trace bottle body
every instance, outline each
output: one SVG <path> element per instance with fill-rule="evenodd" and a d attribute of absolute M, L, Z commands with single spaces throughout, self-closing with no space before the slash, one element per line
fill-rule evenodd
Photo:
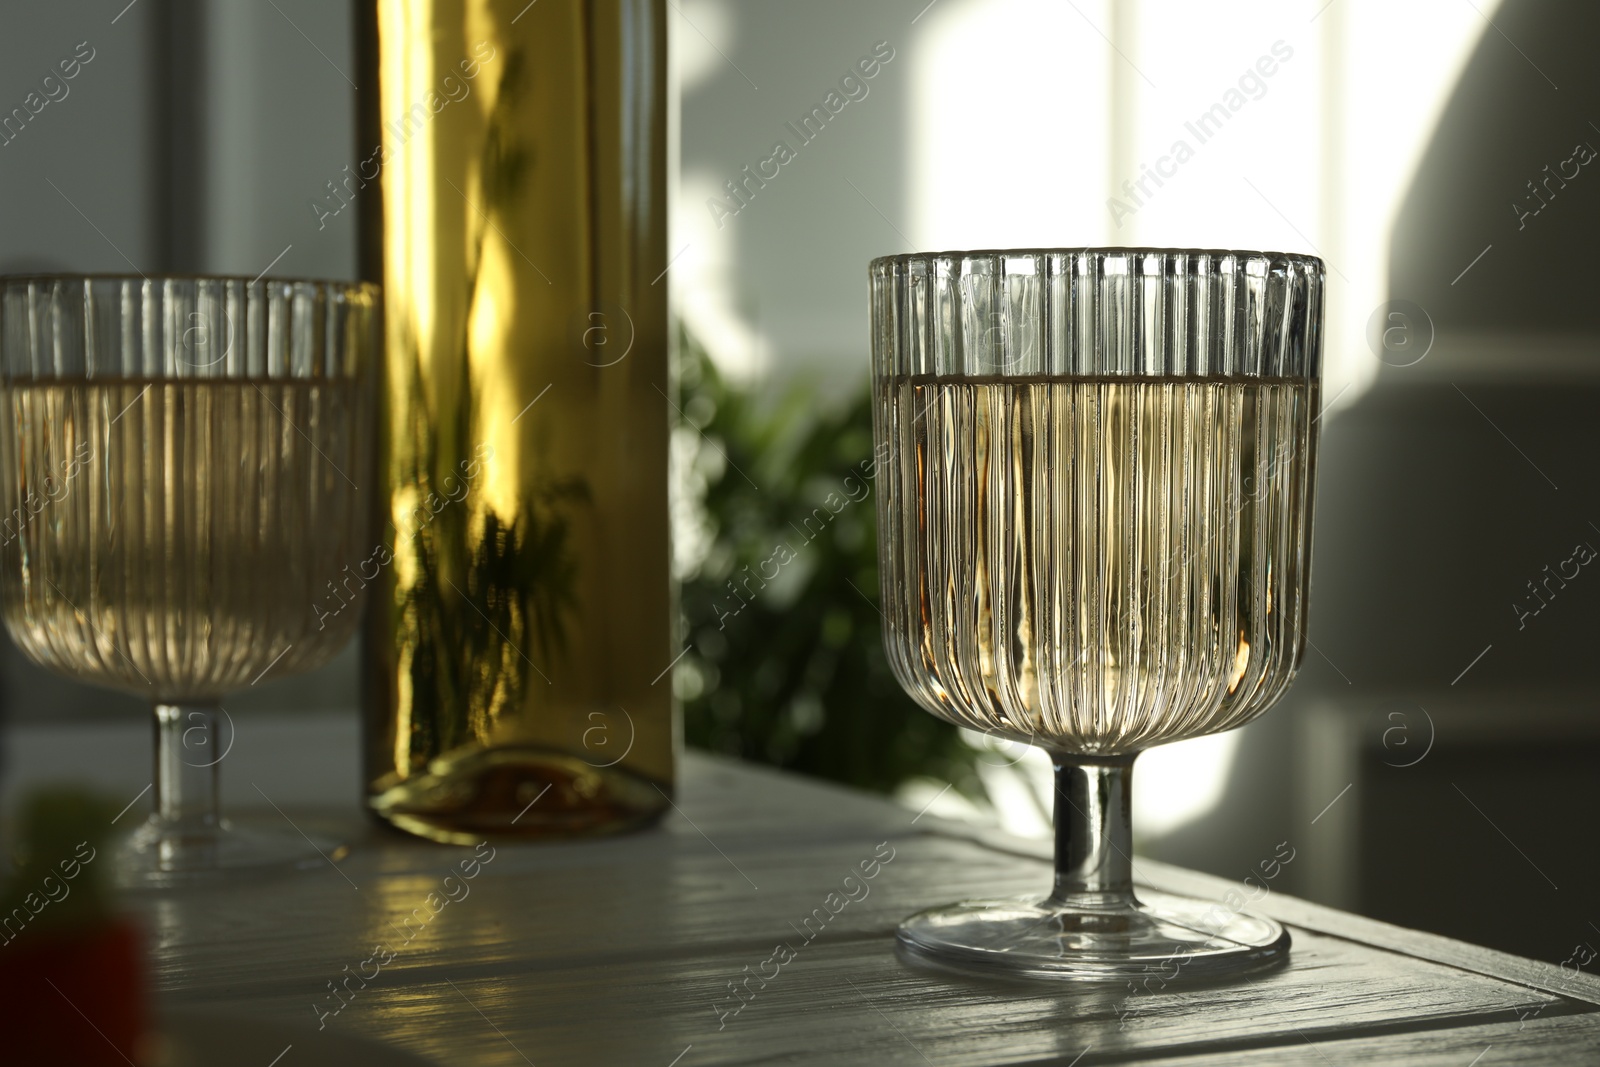
<path fill-rule="evenodd" d="M 369 807 L 404 830 L 442 841 L 597 834 L 638 826 L 666 808 L 674 777 L 676 732 L 668 666 L 674 656 L 667 500 L 668 376 L 665 282 L 665 56 L 662 0 L 377 0 L 373 52 L 362 64 L 377 84 L 378 113 L 367 112 L 359 174 L 382 188 L 381 242 L 387 330 L 380 443 L 380 523 L 389 560 L 370 589 L 363 673 L 364 743 Z"/>

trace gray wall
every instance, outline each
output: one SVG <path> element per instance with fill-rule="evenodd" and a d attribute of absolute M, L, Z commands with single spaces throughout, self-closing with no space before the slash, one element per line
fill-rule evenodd
<path fill-rule="evenodd" d="M 1592 250 L 1600 233 L 1600 156 L 1581 168 L 1565 189 L 1552 180 L 1553 198 L 1541 212 L 1519 221 L 1513 202 L 1535 210 L 1541 204 L 1526 187 L 1570 157 L 1578 141 L 1600 149 L 1600 67 L 1594 62 L 1594 44 L 1600 37 L 1600 6 L 1552 0 L 1508 0 L 1494 19 L 1501 32 L 1485 34 L 1447 107 L 1400 212 L 1391 251 L 1391 290 L 1426 307 L 1442 333 L 1481 330 L 1535 332 L 1600 331 L 1600 300 L 1596 300 Z M 1491 243 L 1494 247 L 1457 283 L 1458 273 Z M 1520 362 L 1515 352 L 1505 354 L 1505 371 L 1516 374 Z"/>
<path fill-rule="evenodd" d="M 160 6 L 152 2 L 137 5 L 112 24 L 121 4 L 10 3 L 0 15 L 0 114 L 24 107 L 30 92 L 45 95 L 40 83 L 84 41 L 94 57 L 66 85 L 66 97 L 46 104 L 0 152 L 0 269 L 8 271 L 38 269 L 119 272 L 151 268 L 159 246 L 155 201 L 156 169 L 153 151 L 157 98 L 149 60 Z"/>
<path fill-rule="evenodd" d="M 684 177 L 709 176 L 718 185 L 770 156 L 775 142 L 800 143 L 784 126 L 806 115 L 878 41 L 888 41 L 896 56 L 869 82 L 867 96 L 849 105 L 734 218 L 723 220 L 732 245 L 729 269 L 696 276 L 686 271 L 679 284 L 710 284 L 731 289 L 741 313 L 764 334 L 768 347 L 762 354 L 775 387 L 796 375 L 820 377 L 839 390 L 863 386 L 867 376 L 866 262 L 876 256 L 911 250 L 898 231 L 911 228 L 905 212 L 913 39 L 919 28 L 910 24 L 928 0 L 806 0 L 743 0 L 722 5 L 730 33 L 710 78 L 686 88 L 682 99 L 681 164 Z M 690 6 L 687 15 L 670 16 L 681 47 L 701 47 Z M 681 206 L 683 213 L 709 214 L 702 196 Z"/>

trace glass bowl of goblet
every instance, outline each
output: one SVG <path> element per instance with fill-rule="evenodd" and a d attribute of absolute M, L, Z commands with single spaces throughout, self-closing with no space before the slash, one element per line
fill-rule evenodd
<path fill-rule="evenodd" d="M 900 949 L 916 961 L 1005 976 L 1116 980 L 1152 973 L 1215 978 L 1285 960 L 1290 936 L 1269 917 L 1134 886 L 1129 793 L 1134 756 L 1153 745 L 1235 729 L 1261 714 L 1285 692 L 1304 654 L 1319 395 L 1323 266 L 1314 256 L 1220 250 L 1090 248 L 910 254 L 875 260 L 870 269 L 876 440 L 884 463 L 879 501 L 879 551 L 887 653 L 901 686 L 929 712 L 964 727 L 1045 748 L 1055 764 L 1056 868 L 1053 891 L 1043 899 L 974 901 L 924 911 L 899 926 Z"/>
<path fill-rule="evenodd" d="M 236 826 L 218 810 L 218 773 L 233 738 L 224 699 L 230 692 L 319 666 L 345 645 L 357 627 L 363 583 L 350 576 L 370 548 L 374 375 L 380 352 L 380 296 L 377 287 L 360 283 L 214 277 L 33 276 L 0 278 L 0 501 L 8 517 L 0 550 L 5 626 L 28 659 L 67 677 L 140 695 L 154 708 L 153 814 L 129 837 L 118 858 L 117 881 L 133 887 L 160 887 L 321 862 L 333 847 L 293 828 Z"/>

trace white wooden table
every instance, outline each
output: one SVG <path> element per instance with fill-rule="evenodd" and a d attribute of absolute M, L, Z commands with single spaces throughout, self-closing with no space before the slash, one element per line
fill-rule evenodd
<path fill-rule="evenodd" d="M 987 983 L 911 969 L 893 953 L 894 924 L 910 911 L 967 896 L 1043 892 L 1050 872 L 1035 843 L 989 838 L 871 797 L 776 772 L 689 753 L 675 809 L 658 828 L 631 836 L 575 844 L 497 845 L 469 882 L 459 876 L 475 850 L 427 845 L 373 826 L 352 806 L 272 796 L 297 825 L 346 833 L 355 848 L 335 869 L 146 901 L 155 980 L 162 1007 L 299 1023 L 301 1047 L 329 1034 L 375 1037 L 451 1065 L 936 1064 L 1256 1063 L 1493 1065 L 1600 1062 L 1600 978 L 1358 918 L 1269 892 L 1252 906 L 1293 926 L 1292 962 L 1281 971 L 1226 985 L 1151 987 Z M 1220 897 L 1241 885 L 1142 861 L 1136 873 L 1148 885 Z M 243 1033 L 234 1063 L 267 1066 L 284 1046 L 254 1048 Z M 862 892 L 861 863 L 881 863 Z M 306 795 L 329 795 L 326 781 L 306 785 Z M 234 771 L 258 777 L 245 760 Z M 330 984 L 352 991 L 335 1000 Z M 276 1067 L 294 1067 L 292 1050 Z"/>

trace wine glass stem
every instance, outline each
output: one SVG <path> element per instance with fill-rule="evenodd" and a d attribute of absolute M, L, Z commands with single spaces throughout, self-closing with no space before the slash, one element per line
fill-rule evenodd
<path fill-rule="evenodd" d="M 1131 771 L 1134 755 L 1091 760 L 1057 755 L 1055 759 L 1056 796 L 1055 801 L 1056 866 L 1055 887 L 1049 903 L 1078 908 L 1133 907 L 1137 902 L 1133 893 L 1130 797 Z"/>
<path fill-rule="evenodd" d="M 155 714 L 154 819 L 169 825 L 211 830 L 219 825 L 218 765 L 225 752 L 218 731 L 218 710 L 215 706 L 162 704 L 154 705 Z"/>

